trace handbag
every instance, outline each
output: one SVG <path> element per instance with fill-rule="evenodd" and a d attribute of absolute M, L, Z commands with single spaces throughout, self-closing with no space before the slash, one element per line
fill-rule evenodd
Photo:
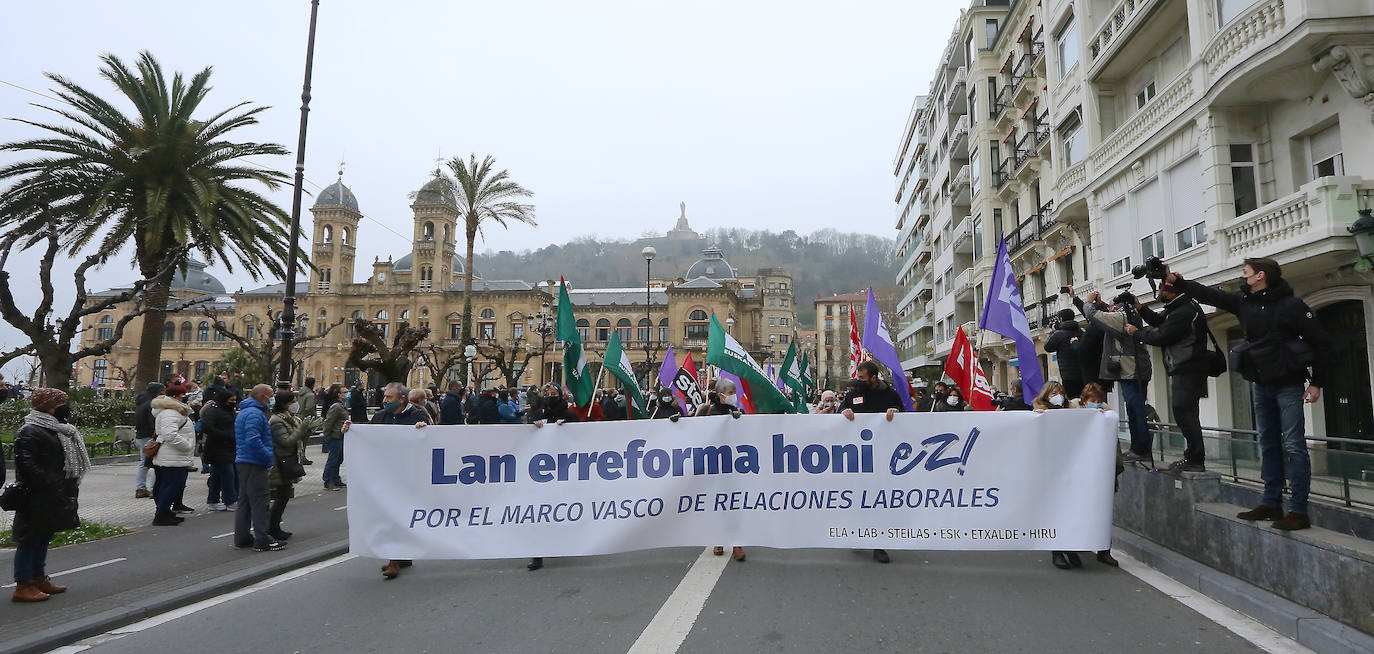
<path fill-rule="evenodd" d="M 1205 327 L 1208 336 L 1214 348 L 1213 350 L 1207 351 L 1206 361 L 1207 365 L 1207 375 L 1211 377 L 1219 377 L 1227 371 L 1228 367 L 1227 356 L 1225 352 L 1221 347 L 1209 327 Z"/>
<path fill-rule="evenodd" d="M 163 444 L 155 439 L 152 439 L 141 448 L 142 455 L 151 459 L 156 456 L 162 445 Z"/>
<path fill-rule="evenodd" d="M 277 466 L 279 474 L 283 479 L 296 479 L 303 478 L 306 474 L 305 469 L 298 459 L 290 457 L 282 457 L 277 459 Z"/>
<path fill-rule="evenodd" d="M 28 492 L 27 488 L 16 481 L 5 486 L 0 492 L 0 510 L 11 511 L 16 511 L 27 503 L 28 496 Z"/>

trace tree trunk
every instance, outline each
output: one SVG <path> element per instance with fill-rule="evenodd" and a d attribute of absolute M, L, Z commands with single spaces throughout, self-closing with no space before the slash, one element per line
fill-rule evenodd
<path fill-rule="evenodd" d="M 464 304 L 462 319 L 462 341 L 460 346 L 464 348 L 473 341 L 472 334 L 472 300 L 474 244 L 476 235 L 475 224 L 471 222 L 473 218 L 469 217 L 467 226 L 465 230 L 466 240 L 465 259 Z M 460 365 L 460 378 L 466 383 L 470 363 L 465 358 Z"/>
<path fill-rule="evenodd" d="M 135 373 L 135 382 L 131 389 L 143 389 L 149 382 L 159 381 L 161 357 L 163 341 L 162 336 L 163 327 L 167 314 L 166 308 L 170 293 L 170 278 L 154 280 L 145 287 L 143 301 L 150 309 L 142 317 L 143 322 L 140 334 L 139 351 Z"/>
<path fill-rule="evenodd" d="M 69 353 L 64 353 L 53 347 L 50 351 L 44 352 L 40 357 L 44 381 L 44 386 L 68 391 L 72 380 L 73 361 Z M 43 347 L 40 352 L 49 349 Z"/>

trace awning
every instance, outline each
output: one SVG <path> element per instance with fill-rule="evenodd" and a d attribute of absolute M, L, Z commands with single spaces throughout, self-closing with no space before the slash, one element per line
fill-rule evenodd
<path fill-rule="evenodd" d="M 1016 129 L 1014 125 L 1007 134 L 1002 137 L 1001 142 L 1007 142 L 1012 140 L 1015 135 Z"/>
<path fill-rule="evenodd" d="M 1014 51 L 1009 52 L 1006 60 L 1002 66 L 999 70 L 999 72 L 1006 72 L 1011 65 L 1013 64 L 1016 52 Z"/>
<path fill-rule="evenodd" d="M 1042 270 L 1046 267 L 1046 262 L 1043 262 L 1039 264 L 1028 270 L 1025 274 L 1033 274 Z"/>
<path fill-rule="evenodd" d="M 1038 103 L 1040 97 L 1035 96 L 1027 106 L 1020 114 L 1017 119 L 1024 119 L 1026 115 L 1032 111 Z"/>
<path fill-rule="evenodd" d="M 1069 246 L 1060 251 L 1048 259 L 1047 262 L 1051 262 L 1063 257 L 1073 252 L 1075 246 Z"/>

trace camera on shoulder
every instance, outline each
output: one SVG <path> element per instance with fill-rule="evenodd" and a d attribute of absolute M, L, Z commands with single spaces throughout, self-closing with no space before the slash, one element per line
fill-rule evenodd
<path fill-rule="evenodd" d="M 1164 279 L 1169 271 L 1160 257 L 1152 256 L 1146 259 L 1144 263 L 1133 267 L 1131 271 L 1133 278 L 1140 279 L 1148 276 L 1150 279 Z"/>

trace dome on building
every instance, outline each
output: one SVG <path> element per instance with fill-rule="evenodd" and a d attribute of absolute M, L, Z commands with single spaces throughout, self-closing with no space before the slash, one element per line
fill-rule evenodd
<path fill-rule="evenodd" d="M 207 272 L 205 263 L 195 259 L 190 259 L 184 271 L 178 270 L 170 285 L 170 289 L 184 289 L 202 292 L 208 294 L 224 294 L 226 289 L 222 282 Z"/>
<path fill-rule="evenodd" d="M 442 177 L 442 173 L 436 170 L 435 175 L 415 193 L 415 203 L 434 204 L 440 204 L 456 206 L 457 200 L 452 188 L 445 182 L 446 178 Z"/>
<path fill-rule="evenodd" d="M 352 191 L 339 180 L 322 190 L 317 197 L 313 207 L 336 206 L 341 206 L 356 212 L 360 212 L 358 203 Z"/>
<path fill-rule="evenodd" d="M 393 268 L 393 272 L 405 272 L 413 270 L 413 259 L 410 253 L 394 261 Z M 465 269 L 462 257 L 455 254 L 452 259 L 451 268 L 451 274 L 463 274 Z M 475 273 L 474 278 L 480 277 L 480 274 Z"/>
<path fill-rule="evenodd" d="M 736 273 L 730 264 L 724 258 L 723 253 L 718 247 L 712 246 L 702 251 L 703 257 L 692 265 L 683 277 L 688 280 L 703 277 L 714 280 L 730 280 L 737 279 Z"/>

